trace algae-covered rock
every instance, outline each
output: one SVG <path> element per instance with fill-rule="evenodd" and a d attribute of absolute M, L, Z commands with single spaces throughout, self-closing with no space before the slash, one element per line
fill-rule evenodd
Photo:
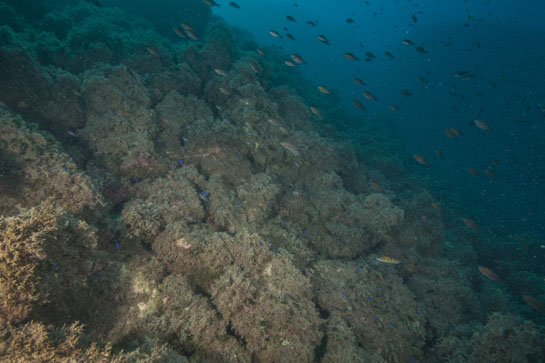
<path fill-rule="evenodd" d="M 69 156 L 62 152 L 59 144 L 50 134 L 40 131 L 37 125 L 26 122 L 17 115 L 11 113 L 0 107 L 0 133 L 2 137 L 0 144 L 2 174 L 0 178 L 0 183 L 4 186 L 0 191 L 1 206 L 0 210 L 3 216 L 16 214 L 18 206 L 29 207 L 37 205 L 40 201 L 49 200 L 54 201 L 76 215 L 88 217 L 95 217 L 103 209 L 104 201 L 88 176 L 81 172 Z"/>
<path fill-rule="evenodd" d="M 312 281 L 314 290 L 317 296 L 317 302 L 321 309 L 331 315 L 339 316 L 350 325 L 351 332 L 346 334 L 353 334 L 356 338 L 356 344 L 361 345 L 365 351 L 372 355 L 378 355 L 387 361 L 402 361 L 411 358 L 418 359 L 422 357 L 422 348 L 425 343 L 425 320 L 422 314 L 422 308 L 395 272 L 395 267 L 388 265 L 381 265 L 364 261 L 360 265 L 348 264 L 338 261 L 323 261 L 313 266 L 314 274 Z"/>
<path fill-rule="evenodd" d="M 80 134 L 106 169 L 115 173 L 131 178 L 135 177 L 142 178 L 160 173 L 163 167 L 158 161 L 155 153 L 153 139 L 157 131 L 154 112 L 149 109 L 150 101 L 145 88 L 124 66 L 104 66 L 98 70 L 85 73 L 82 89 L 86 100 L 87 123 Z"/>
<path fill-rule="evenodd" d="M 164 177 L 156 179 L 152 182 L 141 183 L 138 190 L 137 197 L 126 204 L 122 214 L 122 220 L 130 236 L 138 237 L 149 242 L 168 224 L 177 221 L 183 221 L 187 223 L 199 223 L 205 216 L 204 202 L 199 186 L 190 181 L 198 174 L 194 168 L 189 166 L 173 170 Z"/>

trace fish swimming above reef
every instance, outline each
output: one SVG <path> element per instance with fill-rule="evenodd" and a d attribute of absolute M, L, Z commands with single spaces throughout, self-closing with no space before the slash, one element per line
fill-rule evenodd
<path fill-rule="evenodd" d="M 291 54 L 290 56 L 294 62 L 301 64 L 307 63 L 306 62 L 300 55 L 293 53 L 295 54 Z"/>
<path fill-rule="evenodd" d="M 216 69 L 215 67 L 214 72 L 217 74 L 221 76 L 223 76 L 227 75 L 227 72 L 224 70 L 217 68 Z"/>
<path fill-rule="evenodd" d="M 360 60 L 359 59 L 359 58 L 353 54 L 349 52 L 348 52 L 344 54 L 344 57 L 349 60 L 354 61 Z"/>
<path fill-rule="evenodd" d="M 155 56 L 159 56 L 158 52 L 153 48 L 149 47 L 145 49 L 151 54 Z"/>
<path fill-rule="evenodd" d="M 429 164 L 428 162 L 422 155 L 418 154 L 414 154 L 413 157 L 418 163 L 422 165 L 429 166 Z"/>
<path fill-rule="evenodd" d="M 375 101 L 377 100 L 376 96 L 372 93 L 368 91 L 364 91 L 366 92 L 363 92 L 363 96 L 367 99 L 370 100 Z"/>
<path fill-rule="evenodd" d="M 522 297 L 527 304 L 536 310 L 542 313 L 545 313 L 545 306 L 539 301 L 533 297 L 531 296 L 526 295 L 522 295 Z"/>
<path fill-rule="evenodd" d="M 283 148 L 284 148 L 294 155 L 294 156 L 299 157 L 300 155 L 298 148 L 291 142 L 289 141 L 284 141 L 280 143 Z"/>
<path fill-rule="evenodd" d="M 321 113 L 316 107 L 312 106 L 311 105 L 310 110 L 314 115 L 315 115 L 319 117 L 322 117 L 322 114 Z"/>
<path fill-rule="evenodd" d="M 359 85 L 367 85 L 366 82 L 365 82 L 359 78 L 354 78 L 354 82 Z"/>
<path fill-rule="evenodd" d="M 329 40 L 323 35 L 318 35 L 317 38 L 323 43 L 327 45 L 329 45 Z"/>
<path fill-rule="evenodd" d="M 331 94 L 331 92 L 326 86 L 320 85 L 318 87 L 319 91 L 325 94 Z"/>
<path fill-rule="evenodd" d="M 475 120 L 474 122 L 475 126 L 476 126 L 481 129 L 487 131 L 491 131 L 491 128 L 485 121 L 481 120 Z"/>
<path fill-rule="evenodd" d="M 474 168 L 470 167 L 469 169 L 468 167 L 468 171 L 474 176 L 479 177 L 480 175 L 478 171 Z"/>
<path fill-rule="evenodd" d="M 362 103 L 358 100 L 353 100 L 353 103 L 355 107 L 363 111 L 365 111 L 365 108 Z"/>
<path fill-rule="evenodd" d="M 229 2 L 229 5 L 234 8 L 238 9 L 242 8 L 235 2 Z"/>
<path fill-rule="evenodd" d="M 486 277 L 497 282 L 502 283 L 502 282 L 498 275 L 492 270 L 486 267 L 484 267 L 480 266 L 478 269 L 481 273 L 482 274 Z"/>
<path fill-rule="evenodd" d="M 269 34 L 274 37 L 279 38 L 281 38 L 281 36 L 277 31 L 273 30 L 269 30 Z"/>
<path fill-rule="evenodd" d="M 256 62 L 251 61 L 250 63 L 250 67 L 254 73 L 260 73 L 260 71 L 259 67 Z"/>
<path fill-rule="evenodd" d="M 398 264 L 402 263 L 402 261 L 392 258 L 391 258 L 387 256 L 382 256 L 377 258 L 377 261 L 384 263 L 391 264 Z"/>
<path fill-rule="evenodd" d="M 481 229 L 475 222 L 475 221 L 469 218 L 462 218 L 462 220 L 467 227 L 477 230 L 481 230 Z"/>
<path fill-rule="evenodd" d="M 174 25 L 173 30 L 180 38 L 184 39 L 188 38 L 187 37 L 183 31 L 179 28 L 176 25 L 175 27 Z"/>
<path fill-rule="evenodd" d="M 285 17 L 287 18 L 286 19 L 289 21 L 296 22 L 296 20 L 293 16 L 289 15 Z"/>

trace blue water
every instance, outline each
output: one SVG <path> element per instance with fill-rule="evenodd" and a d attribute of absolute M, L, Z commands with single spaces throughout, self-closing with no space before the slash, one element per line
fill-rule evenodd
<path fill-rule="evenodd" d="M 420 172 L 443 198 L 454 198 L 476 219 L 486 226 L 505 228 L 513 232 L 534 232 L 544 236 L 545 158 L 545 71 L 543 64 L 545 53 L 545 26 L 543 22 L 543 4 L 538 1 L 513 2 L 505 1 L 457 1 L 449 2 L 423 1 L 239 1 L 240 10 L 226 4 L 213 8 L 213 12 L 235 25 L 250 31 L 261 45 L 282 48 L 287 54 L 298 53 L 309 63 L 300 67 L 303 73 L 317 84 L 323 84 L 339 92 L 340 100 L 346 109 L 359 113 L 352 103 L 353 98 L 362 101 L 368 116 L 392 120 L 404 142 L 408 159 L 413 154 L 422 154 L 433 166 Z M 458 126 L 466 136 L 456 142 L 445 135 L 443 130 Z M 490 134 L 471 125 L 474 119 L 484 119 L 494 128 Z M 465 82 L 453 76 L 460 71 L 468 71 L 476 76 Z M 365 90 L 372 91 L 378 102 L 364 100 L 361 93 Z M 344 52 L 351 52 L 362 59 L 356 63 L 343 57 Z M 283 34 L 283 39 L 273 38 L 267 33 L 272 28 Z M 315 37 L 321 33 L 331 41 L 329 46 L 322 43 Z M 498 175 L 493 180 L 482 171 L 489 167 Z M 369 50 L 378 58 L 368 62 L 362 61 Z M 354 76 L 363 79 L 368 86 L 356 85 L 353 81 Z M 478 179 L 467 171 L 472 166 L 482 175 Z M 400 106 L 400 111 L 394 112 L 387 109 L 391 103 Z M 442 161 L 433 153 L 438 148 L 446 158 Z M 414 95 L 407 97 L 400 94 L 402 87 Z M 410 39 L 414 46 L 402 45 L 401 39 Z M 426 54 L 415 51 L 415 46 L 424 46 Z M 295 41 L 287 38 L 285 28 L 295 37 Z M 386 58 L 383 51 L 391 52 L 395 59 Z M 286 15 L 292 15 L 298 22 L 287 21 Z M 308 19 L 316 23 L 315 27 L 307 25 Z M 345 23 L 347 18 L 355 19 L 355 23 Z M 425 83 L 418 81 L 417 77 L 427 78 Z"/>

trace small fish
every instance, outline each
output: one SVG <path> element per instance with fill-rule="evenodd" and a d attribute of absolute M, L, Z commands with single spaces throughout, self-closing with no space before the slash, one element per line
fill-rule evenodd
<path fill-rule="evenodd" d="M 411 94 L 408 90 L 404 89 L 401 89 L 400 91 L 400 95 L 401 94 L 405 96 L 412 96 L 412 92 Z"/>
<path fill-rule="evenodd" d="M 190 25 L 186 23 L 181 23 L 181 25 L 184 30 L 185 31 L 189 30 L 194 31 L 194 30 L 191 25 Z"/>
<path fill-rule="evenodd" d="M 492 178 L 496 178 L 496 174 L 493 170 L 489 169 L 485 169 L 484 172 L 486 175 Z"/>
<path fill-rule="evenodd" d="M 363 111 L 365 111 L 365 108 L 359 100 L 353 100 L 353 103 L 355 107 Z"/>
<path fill-rule="evenodd" d="M 394 58 L 394 57 L 391 52 L 387 51 L 384 52 L 385 56 L 386 56 L 392 59 Z"/>
<path fill-rule="evenodd" d="M 413 157 L 418 163 L 422 165 L 429 166 L 429 164 L 425 158 L 422 155 L 418 154 L 414 154 Z"/>
<path fill-rule="evenodd" d="M 393 111 L 401 110 L 400 109 L 400 107 L 394 104 L 393 104 L 389 106 L 389 109 Z"/>
<path fill-rule="evenodd" d="M 295 67 L 296 65 L 295 63 L 290 60 L 285 60 L 284 62 L 287 66 L 291 67 Z"/>
<path fill-rule="evenodd" d="M 368 91 L 364 91 L 363 94 L 364 97 L 369 100 L 376 101 L 377 99 L 374 94 Z"/>
<path fill-rule="evenodd" d="M 316 26 L 316 23 L 312 21 L 308 20 L 310 21 L 307 21 L 307 24 L 312 26 Z"/>
<path fill-rule="evenodd" d="M 221 87 L 219 87 L 219 91 L 225 95 L 231 95 L 233 94 L 231 90 L 227 88 Z"/>
<path fill-rule="evenodd" d="M 491 131 L 491 128 L 485 121 L 481 120 L 475 120 L 474 122 L 475 126 L 476 126 L 481 129 L 487 131 Z"/>
<path fill-rule="evenodd" d="M 456 135 L 452 130 L 453 129 L 447 129 L 444 131 L 447 136 L 452 139 L 457 140 L 457 136 Z"/>
<path fill-rule="evenodd" d="M 227 72 L 221 69 L 216 68 L 215 70 L 214 68 L 214 72 L 219 75 L 222 76 L 228 75 L 227 74 Z"/>
<path fill-rule="evenodd" d="M 204 192 L 198 193 L 199 198 L 205 202 L 208 203 L 210 203 L 210 201 L 209 201 L 207 192 L 203 191 Z"/>
<path fill-rule="evenodd" d="M 359 85 L 367 85 L 364 81 L 359 78 L 354 78 L 354 82 Z"/>
<path fill-rule="evenodd" d="M 292 40 L 295 40 L 295 38 L 291 33 L 287 33 L 286 36 L 288 38 Z"/>
<path fill-rule="evenodd" d="M 441 150 L 437 149 L 436 148 L 435 153 L 438 157 L 443 158 L 444 156 Z"/>
<path fill-rule="evenodd" d="M 297 148 L 292 142 L 288 141 L 284 141 L 280 143 L 282 147 L 283 147 L 293 154 L 294 156 L 299 157 L 300 155 L 300 154 Z"/>
<path fill-rule="evenodd" d="M 198 36 L 195 33 L 193 29 L 185 29 L 184 27 L 187 36 L 191 39 L 197 41 L 199 40 Z"/>
<path fill-rule="evenodd" d="M 179 37 L 183 39 L 187 39 L 187 37 L 183 31 L 179 28 L 176 25 L 175 27 L 174 25 L 173 30 Z"/>
<path fill-rule="evenodd" d="M 502 283 L 502 282 L 498 275 L 492 270 L 486 267 L 479 266 L 478 269 L 482 274 L 488 278 L 497 282 Z"/>
<path fill-rule="evenodd" d="M 305 61 L 300 55 L 296 54 L 291 54 L 290 56 L 294 62 L 301 64 L 307 63 Z"/>
<path fill-rule="evenodd" d="M 287 18 L 286 19 L 289 21 L 296 22 L 296 20 L 293 16 L 289 15 L 285 17 Z"/>
<path fill-rule="evenodd" d="M 323 43 L 327 45 L 329 45 L 329 40 L 323 35 L 318 35 L 317 38 Z"/>
<path fill-rule="evenodd" d="M 462 220 L 467 227 L 477 230 L 482 230 L 475 222 L 475 221 L 469 218 L 462 218 Z"/>
<path fill-rule="evenodd" d="M 315 107 L 313 106 L 311 106 L 310 109 L 311 112 L 315 115 L 321 118 L 322 116 L 321 112 Z"/>
<path fill-rule="evenodd" d="M 344 54 L 344 57 L 349 60 L 354 61 L 358 61 L 359 59 L 358 57 L 353 54 L 349 52 L 348 52 Z"/>
<path fill-rule="evenodd" d="M 159 56 L 159 55 L 155 49 L 150 47 L 146 48 L 149 53 L 155 56 Z"/>
<path fill-rule="evenodd" d="M 469 73 L 466 71 L 460 71 L 456 73 L 455 72 L 454 77 L 459 78 L 461 78 L 467 76 Z"/>
<path fill-rule="evenodd" d="M 259 48 L 257 48 L 256 51 L 259 55 L 264 56 L 265 56 L 265 53 L 263 49 Z"/>
<path fill-rule="evenodd" d="M 424 54 L 428 53 L 427 52 L 422 46 L 418 46 L 414 49 L 418 52 Z"/>
<path fill-rule="evenodd" d="M 374 59 L 377 57 L 371 52 L 366 52 L 365 54 L 368 59 Z"/>
<path fill-rule="evenodd" d="M 522 297 L 527 304 L 536 310 L 542 313 L 545 313 L 545 306 L 539 301 L 533 297 L 531 296 L 526 295 L 522 295 Z"/>
<path fill-rule="evenodd" d="M 390 264 L 398 264 L 402 263 L 402 261 L 392 258 L 391 258 L 387 256 L 384 256 L 376 258 L 379 262 Z"/>
<path fill-rule="evenodd" d="M 274 118 L 270 118 L 266 120 L 272 125 L 278 127 L 282 126 L 282 124 L 278 119 Z"/>
<path fill-rule="evenodd" d="M 411 41 L 412 40 L 404 39 L 400 42 L 404 45 L 411 46 L 415 44 Z"/>
<path fill-rule="evenodd" d="M 346 23 L 354 23 L 355 21 L 355 20 L 351 18 L 347 18 L 346 21 Z"/>
<path fill-rule="evenodd" d="M 237 3 L 233 2 L 229 2 L 229 5 L 234 8 L 239 9 L 241 8 Z"/>
<path fill-rule="evenodd" d="M 442 209 L 441 205 L 435 202 L 432 202 L 431 205 L 433 208 L 439 211 L 443 210 Z"/>
<path fill-rule="evenodd" d="M 469 169 L 468 167 L 468 171 L 474 176 L 479 177 L 480 175 L 478 171 L 474 168 L 470 167 Z"/>
<path fill-rule="evenodd" d="M 254 73 L 260 73 L 260 70 L 258 64 L 252 61 L 250 63 L 250 67 Z"/>
<path fill-rule="evenodd" d="M 371 187 L 373 187 L 373 189 L 376 189 L 374 190 L 380 193 L 385 193 L 384 189 L 377 183 L 372 181 L 373 182 L 370 182 Z"/>
<path fill-rule="evenodd" d="M 269 34 L 274 37 L 279 38 L 281 38 L 281 36 L 277 31 L 273 30 L 269 30 Z"/>
<path fill-rule="evenodd" d="M 331 94 L 331 92 L 326 86 L 320 85 L 319 84 L 318 88 L 320 91 L 321 92 L 325 94 Z"/>
<path fill-rule="evenodd" d="M 460 128 L 454 127 L 450 129 L 456 136 L 465 136 L 461 130 Z"/>

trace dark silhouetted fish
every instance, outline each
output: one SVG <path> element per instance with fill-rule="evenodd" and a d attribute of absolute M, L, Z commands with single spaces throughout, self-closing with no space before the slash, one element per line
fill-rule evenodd
<path fill-rule="evenodd" d="M 353 54 L 349 52 L 348 52 L 344 54 L 345 58 L 347 58 L 349 60 L 355 61 L 359 60 L 359 58 Z"/>

